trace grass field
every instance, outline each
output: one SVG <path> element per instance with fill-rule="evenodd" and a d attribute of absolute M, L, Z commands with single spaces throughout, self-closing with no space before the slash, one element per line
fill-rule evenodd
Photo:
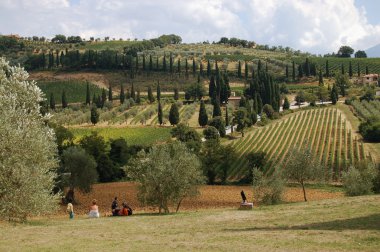
<path fill-rule="evenodd" d="M 92 131 L 96 131 L 99 135 L 104 137 L 106 141 L 112 139 L 124 138 L 127 142 L 128 145 L 148 145 L 159 142 L 166 141 L 171 138 L 170 132 L 171 128 L 167 127 L 147 127 L 125 128 L 114 128 L 110 127 L 104 128 L 93 128 L 90 127 L 86 128 L 68 128 L 74 135 L 76 142 L 80 140 L 82 137 L 90 135 Z"/>
<path fill-rule="evenodd" d="M 380 195 L 348 198 L 342 198 L 311 202 L 259 207 L 251 211 L 240 211 L 233 209 L 206 210 L 195 212 L 183 212 L 173 215 L 138 214 L 133 216 L 122 218 L 105 217 L 98 219 L 89 219 L 81 217 L 70 220 L 66 217 L 58 217 L 35 219 L 26 224 L 15 225 L 6 223 L 0 223 L 2 231 L 0 238 L 0 251 L 121 251 L 151 251 L 155 250 L 166 251 L 204 250 L 211 251 L 380 251 Z"/>
<path fill-rule="evenodd" d="M 51 93 L 53 93 L 56 104 L 61 104 L 61 101 L 63 90 L 65 90 L 67 101 L 69 103 L 76 103 L 78 102 L 85 103 L 86 95 L 87 83 L 83 81 L 71 80 L 66 81 L 38 81 L 37 86 L 46 94 L 46 98 L 50 99 Z M 90 90 L 91 100 L 93 95 L 101 95 L 101 89 L 97 86 L 93 84 L 90 84 Z"/>

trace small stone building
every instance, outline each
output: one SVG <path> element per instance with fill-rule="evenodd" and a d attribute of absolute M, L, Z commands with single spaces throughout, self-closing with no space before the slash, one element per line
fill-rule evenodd
<path fill-rule="evenodd" d="M 370 74 L 362 76 L 359 79 L 359 83 L 363 85 L 373 84 L 377 84 L 379 77 L 379 75 L 377 74 Z"/>

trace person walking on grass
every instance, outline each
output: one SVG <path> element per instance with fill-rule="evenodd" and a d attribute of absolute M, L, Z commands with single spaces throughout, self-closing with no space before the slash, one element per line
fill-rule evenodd
<path fill-rule="evenodd" d="M 69 200 L 67 206 L 67 211 L 69 214 L 69 219 L 73 219 L 74 218 L 74 214 L 73 205 L 71 200 Z"/>

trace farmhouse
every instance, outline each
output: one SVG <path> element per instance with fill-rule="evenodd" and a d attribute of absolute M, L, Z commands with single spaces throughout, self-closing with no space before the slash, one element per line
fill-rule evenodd
<path fill-rule="evenodd" d="M 370 84 L 377 84 L 379 77 L 379 75 L 377 74 L 370 74 L 362 76 L 361 76 L 359 80 L 359 83 L 363 85 Z"/>
<path fill-rule="evenodd" d="M 239 105 L 239 101 L 240 103 L 241 97 L 239 96 L 232 96 L 228 98 L 228 103 L 234 105 L 236 107 L 240 106 Z"/>

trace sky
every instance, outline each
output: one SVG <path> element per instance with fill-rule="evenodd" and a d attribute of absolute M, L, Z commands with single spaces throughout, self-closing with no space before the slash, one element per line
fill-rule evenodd
<path fill-rule="evenodd" d="M 57 34 L 81 36 L 87 39 L 91 37 L 100 38 L 107 36 L 111 38 L 149 39 L 165 34 L 176 34 L 182 37 L 184 43 L 208 41 L 218 41 L 222 37 L 235 37 L 273 46 L 288 46 L 294 49 L 319 54 L 337 52 L 340 46 L 348 45 L 357 50 L 364 50 L 380 43 L 380 1 L 376 0 L 190 0 L 186 1 L 176 0 L 0 0 L 0 34 L 18 34 L 22 36 L 43 36 L 50 38 Z"/>

